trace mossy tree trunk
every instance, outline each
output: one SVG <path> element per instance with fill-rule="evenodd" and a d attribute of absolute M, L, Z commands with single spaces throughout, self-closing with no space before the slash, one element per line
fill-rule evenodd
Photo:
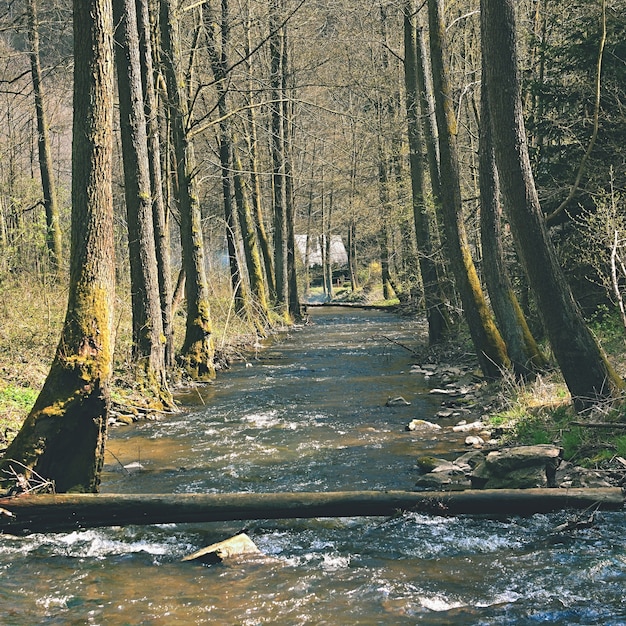
<path fill-rule="evenodd" d="M 609 364 L 604 353 L 589 330 L 567 283 L 549 236 L 539 202 L 530 165 L 525 127 L 523 119 L 516 45 L 515 2 L 511 0 L 481 0 L 481 21 L 489 106 L 492 123 L 496 161 L 513 235 L 555 356 L 577 409 L 584 410 L 599 401 L 615 399 L 625 384 Z"/>
<path fill-rule="evenodd" d="M 503 369 L 508 368 L 510 364 L 505 345 L 488 308 L 471 255 L 462 213 L 462 200 L 456 138 L 456 122 L 449 82 L 445 45 L 445 28 L 443 14 L 443 0 L 428 0 L 431 63 L 435 100 L 435 111 L 439 136 L 442 213 L 446 250 L 463 306 L 465 317 L 481 368 L 487 377 L 499 377 Z"/>
<path fill-rule="evenodd" d="M 235 197 L 242 239 L 250 290 L 253 296 L 256 311 L 252 313 L 266 325 L 269 320 L 269 308 L 259 249 L 246 181 L 243 170 L 237 142 L 233 142 L 233 178 Z"/>
<path fill-rule="evenodd" d="M 188 134 L 189 120 L 188 106 L 180 70 L 180 44 L 178 36 L 177 23 L 172 0 L 160 0 L 160 17 L 163 63 L 169 98 L 169 111 L 181 216 L 181 239 L 185 277 L 185 292 L 187 304 L 187 315 L 185 336 L 179 359 L 184 370 L 192 379 L 205 380 L 214 378 L 215 372 L 208 284 L 205 269 L 201 211 L 197 189 L 195 156 L 192 142 Z"/>
<path fill-rule="evenodd" d="M 74 110 L 72 164 L 72 211 L 70 281 L 67 311 L 61 337 L 52 366 L 40 394 L 22 428 L 8 448 L 0 465 L 0 474 L 5 481 L 11 471 L 31 478 L 34 473 L 55 483 L 57 492 L 76 491 L 97 491 L 103 460 L 110 398 L 109 393 L 113 352 L 112 337 L 115 278 L 114 256 L 112 185 L 113 49 L 113 25 L 111 0 L 74 0 Z"/>
<path fill-rule="evenodd" d="M 155 244 L 149 159 L 139 49 L 139 41 L 135 0 L 113 0 L 118 91 L 128 235 L 130 267 L 133 343 L 133 358 L 137 366 L 137 374 L 142 385 L 162 403 L 172 405 L 172 399 L 167 386 L 165 367 L 165 345 L 160 303 L 157 261 Z"/>
<path fill-rule="evenodd" d="M 411 195 L 419 266 L 423 288 L 428 327 L 429 344 L 433 344 L 442 341 L 448 328 L 448 321 L 440 287 L 435 259 L 431 222 L 425 199 L 425 176 L 423 164 L 423 144 L 420 121 L 419 92 L 417 78 L 417 68 L 418 64 L 416 30 L 414 18 L 414 0 L 407 0 L 404 10 L 404 39 L 405 47 L 404 68 L 411 185 Z"/>
<path fill-rule="evenodd" d="M 502 213 L 499 196 L 499 181 L 493 149 L 493 142 L 486 90 L 487 80 L 483 74 L 481 85 L 481 114 L 479 134 L 479 181 L 481 206 L 480 225 L 484 275 L 490 297 L 490 301 L 500 330 L 505 340 L 515 375 L 526 378 L 547 364 L 531 332 L 510 280 L 505 260 L 502 237 L 501 220 Z"/>
<path fill-rule="evenodd" d="M 56 190 L 54 185 L 53 168 L 47 119 L 44 103 L 44 94 L 39 49 L 39 26 L 36 0 L 28 0 L 27 7 L 31 70 L 36 113 L 38 140 L 38 152 L 40 172 L 46 219 L 46 243 L 53 272 L 58 278 L 61 267 L 62 254 L 61 231 Z"/>

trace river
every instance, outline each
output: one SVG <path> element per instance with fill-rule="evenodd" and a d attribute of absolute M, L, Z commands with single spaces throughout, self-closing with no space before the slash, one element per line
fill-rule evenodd
<path fill-rule="evenodd" d="M 491 519 L 404 514 L 393 518 L 378 517 L 250 522 L 244 529 L 269 559 L 212 566 L 180 561 L 184 555 L 243 530 L 242 522 L 113 528 L 21 537 L 0 536 L 0 625 L 31 626 L 35 624 L 161 625 L 220 624 L 226 625 L 461 624 L 626 624 L 626 553 L 623 512 L 599 514 L 596 526 L 566 534 L 554 530 L 569 514 Z M 413 418 L 432 419 L 439 407 L 424 378 L 410 373 L 412 354 L 402 346 L 418 346 L 419 322 L 385 312 L 324 308 L 311 310 L 311 323 L 220 374 L 215 384 L 181 395 L 187 412 L 112 430 L 108 444 L 102 492 L 139 493 L 318 491 L 377 489 L 412 490 L 416 477 L 415 456 L 448 454 L 463 444 L 449 429 L 435 436 L 408 432 L 404 426 Z M 411 405 L 386 407 L 388 397 L 403 396 Z M 444 426 L 453 424 L 452 418 L 438 420 Z"/>

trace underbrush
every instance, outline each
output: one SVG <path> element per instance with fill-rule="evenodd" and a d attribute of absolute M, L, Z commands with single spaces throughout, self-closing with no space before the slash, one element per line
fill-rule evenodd
<path fill-rule="evenodd" d="M 554 444 L 562 447 L 564 459 L 589 468 L 603 468 L 617 457 L 626 458 L 626 397 L 610 406 L 599 406 L 585 414 L 576 414 L 571 404 L 571 398 L 560 373 L 555 371 L 537 377 L 534 381 L 525 383 L 505 378 L 500 385 L 499 402 L 502 409 L 490 417 L 490 425 L 501 433 L 504 443 L 529 445 L 542 444 Z M 624 330 L 617 315 L 611 315 L 605 310 L 590 321 L 590 328 L 609 355 L 609 359 L 623 378 L 626 371 L 626 347 Z M 601 428 L 592 424 L 602 423 Z"/>
<path fill-rule="evenodd" d="M 0 443 L 3 447 L 16 434 L 35 401 L 49 371 L 61 333 L 67 304 L 67 288 L 65 282 L 58 284 L 26 274 L 15 276 L 0 276 L 0 313 L 2 320 L 0 327 Z M 235 314 L 228 284 L 221 276 L 211 276 L 213 336 L 216 353 L 222 367 L 253 349 L 259 337 L 259 330 L 253 320 L 245 319 Z M 116 339 L 112 398 L 115 404 L 141 406 L 149 404 L 150 399 L 142 396 L 144 391 L 134 378 L 131 354 L 132 350 L 132 318 L 128 285 L 118 284 L 115 306 L 114 329 Z M 175 349 L 179 350 L 184 339 L 185 329 L 185 315 L 182 309 L 175 317 Z"/>

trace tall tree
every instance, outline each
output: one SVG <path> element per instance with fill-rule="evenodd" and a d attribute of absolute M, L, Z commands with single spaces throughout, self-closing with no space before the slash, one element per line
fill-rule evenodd
<path fill-rule="evenodd" d="M 133 357 L 138 366 L 138 374 L 147 390 L 166 404 L 171 404 L 171 397 L 167 388 L 165 368 L 163 333 L 155 243 L 147 134 L 142 83 L 136 8 L 135 0 L 113 0 L 113 13 L 116 26 L 115 37 L 120 120 L 129 248 L 133 337 Z"/>
<path fill-rule="evenodd" d="M 34 93 L 38 138 L 39 164 L 46 219 L 46 242 L 53 271 L 58 275 L 60 268 L 62 250 L 58 203 L 53 174 L 53 165 L 51 152 L 47 117 L 45 109 L 45 100 L 39 49 L 39 25 L 37 7 L 37 0 L 28 0 L 27 10 L 28 16 L 28 29 L 30 48 L 31 73 Z"/>
<path fill-rule="evenodd" d="M 499 179 L 494 156 L 490 117 L 487 99 L 487 80 L 484 75 L 481 82 L 481 114 L 479 134 L 479 178 L 481 209 L 480 216 L 480 228 L 485 282 L 490 296 L 490 301 L 500 330 L 505 340 L 514 371 L 518 376 L 526 377 L 547 364 L 532 334 L 517 298 L 506 267 L 502 238 L 500 194 Z"/>
<path fill-rule="evenodd" d="M 23 427 L 8 448 L 0 465 L 0 474 L 4 479 L 12 473 L 30 478 L 33 472 L 54 483 L 57 491 L 97 491 L 103 460 L 110 399 L 109 385 L 112 371 L 113 339 L 114 261 L 112 178 L 113 54 L 113 25 L 111 0 L 74 0 L 74 108 L 72 166 L 72 210 L 70 279 L 67 311 L 60 341 L 48 377 Z"/>
<path fill-rule="evenodd" d="M 462 201 L 456 140 L 457 124 L 453 107 L 446 58 L 445 26 L 443 15 L 443 0 L 428 0 L 430 46 L 435 102 L 435 109 L 439 138 L 440 162 L 441 187 L 442 213 L 444 225 L 446 249 L 464 309 L 464 313 L 481 368 L 486 376 L 497 377 L 501 375 L 501 371 L 510 364 L 505 345 L 489 311 L 471 255 L 462 213 Z"/>
<path fill-rule="evenodd" d="M 180 356 L 181 364 L 189 376 L 195 379 L 210 379 L 214 377 L 214 351 L 208 285 L 205 266 L 201 211 L 197 188 L 195 155 L 189 132 L 189 110 L 180 65 L 180 46 L 177 21 L 172 0 L 160 0 L 160 21 L 164 70 L 168 89 L 169 107 L 180 206 L 181 238 L 187 307 L 186 332 Z"/>
<path fill-rule="evenodd" d="M 496 160 L 513 234 L 555 356 L 577 409 L 582 410 L 599 401 L 615 398 L 624 383 L 609 364 L 602 350 L 589 330 L 563 274 L 548 234 L 535 187 L 528 154 L 527 140 L 522 113 L 516 40 L 515 0 L 481 0 L 482 43 L 484 47 L 489 109 L 492 121 Z"/>
<path fill-rule="evenodd" d="M 174 338 L 172 312 L 173 291 L 171 269 L 170 241 L 163 185 L 161 157 L 161 145 L 159 127 L 159 111 L 155 85 L 155 74 L 152 51 L 151 33 L 150 0 L 136 0 L 142 83 L 145 107 L 146 127 L 148 146 L 148 152 L 154 231 L 163 332 L 165 339 L 165 367 L 172 367 L 174 362 Z"/>
<path fill-rule="evenodd" d="M 423 144 L 420 121 L 417 39 L 414 4 L 413 0 L 407 0 L 404 10 L 404 71 L 411 185 L 411 195 L 419 265 L 423 288 L 428 327 L 429 343 L 433 344 L 442 340 L 448 325 L 435 262 L 432 229 L 425 198 L 425 176 L 423 162 Z"/>
<path fill-rule="evenodd" d="M 287 251 L 287 195 L 285 180 L 285 143 L 282 101 L 285 95 L 285 74 L 283 66 L 285 58 L 284 52 L 285 40 L 284 26 L 282 22 L 284 10 L 284 0 L 269 0 L 269 31 L 271 100 L 270 110 L 271 114 L 271 144 L 272 166 L 274 267 L 276 288 L 276 307 L 280 315 L 288 315 L 288 284 Z"/>

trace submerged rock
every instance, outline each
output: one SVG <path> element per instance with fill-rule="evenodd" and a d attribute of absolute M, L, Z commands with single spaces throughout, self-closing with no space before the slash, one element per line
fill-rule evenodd
<path fill-rule="evenodd" d="M 187 561 L 198 560 L 204 563 L 220 563 L 227 559 L 244 556 L 263 557 L 263 554 L 249 537 L 244 532 L 228 539 L 211 545 L 183 558 L 182 561 Z"/>
<path fill-rule="evenodd" d="M 389 407 L 402 406 L 410 406 L 411 403 L 409 402 L 401 396 L 396 397 L 388 399 L 385 406 Z"/>

